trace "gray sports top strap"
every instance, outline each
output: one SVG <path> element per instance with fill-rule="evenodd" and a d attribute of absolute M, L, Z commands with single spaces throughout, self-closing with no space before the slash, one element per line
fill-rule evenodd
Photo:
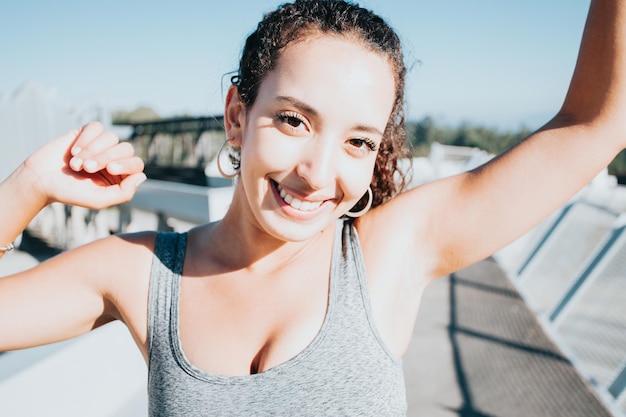
<path fill-rule="evenodd" d="M 222 376 L 205 372 L 193 366 L 184 355 L 178 333 L 179 289 L 186 245 L 186 234 L 162 233 L 157 236 L 150 287 L 148 321 L 149 355 L 149 376 L 148 387 L 150 416 L 344 416 L 406 416 L 406 397 L 401 361 L 393 357 L 385 346 L 376 329 L 371 312 L 360 246 L 356 232 L 350 221 L 338 220 L 332 259 L 328 308 L 322 327 L 310 345 L 297 355 L 284 363 L 261 373 L 247 376 Z"/>

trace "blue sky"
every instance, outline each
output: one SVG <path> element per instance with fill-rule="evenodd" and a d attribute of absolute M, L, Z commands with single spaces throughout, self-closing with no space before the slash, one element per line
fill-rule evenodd
<path fill-rule="evenodd" d="M 281 1 L 265 0 L 202 1 L 180 0 L 175 2 L 110 0 L 106 2 L 23 0 L 0 0 L 0 93 L 11 94 L 25 82 L 32 81 L 54 90 L 61 101 L 70 105 L 90 97 L 100 97 L 113 109 L 132 109 L 143 104 L 152 107 L 163 116 L 220 114 L 222 110 L 224 75 L 235 69 L 244 37 L 253 29 L 263 13 L 276 7 Z M 454 124 L 463 121 L 511 130 L 522 125 L 537 127 L 558 110 L 572 74 L 589 0 L 529 0 L 519 1 L 489 0 L 363 0 L 360 4 L 374 10 L 387 19 L 403 39 L 408 63 L 412 64 L 407 86 L 408 114 L 413 120 L 428 115 L 443 123 Z"/>

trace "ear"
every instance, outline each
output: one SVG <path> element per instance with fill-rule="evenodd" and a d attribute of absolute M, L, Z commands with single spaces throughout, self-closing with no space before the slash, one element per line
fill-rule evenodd
<path fill-rule="evenodd" d="M 240 98 L 237 90 L 237 86 L 233 85 L 229 87 L 225 104 L 224 119 L 226 134 L 226 136 L 232 146 L 241 146 L 243 131 L 243 127 L 245 124 L 245 106 Z"/>

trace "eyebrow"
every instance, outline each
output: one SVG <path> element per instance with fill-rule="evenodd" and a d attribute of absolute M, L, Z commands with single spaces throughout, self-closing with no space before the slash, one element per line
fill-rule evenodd
<path fill-rule="evenodd" d="M 285 102 L 314 117 L 318 117 L 319 113 L 312 107 L 305 103 L 293 97 L 287 96 L 277 96 L 276 99 L 278 101 Z"/>
<path fill-rule="evenodd" d="M 301 111 L 309 115 L 314 118 L 319 117 L 319 112 L 309 105 L 293 97 L 287 96 L 277 96 L 275 100 L 287 103 L 295 107 Z M 373 126 L 363 125 L 356 125 L 351 129 L 373 134 L 380 135 L 381 137 L 385 134 L 377 128 Z"/>

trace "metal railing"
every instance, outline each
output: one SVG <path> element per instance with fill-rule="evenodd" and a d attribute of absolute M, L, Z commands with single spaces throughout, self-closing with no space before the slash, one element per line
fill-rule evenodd
<path fill-rule="evenodd" d="M 500 252 L 497 257 L 528 304 L 536 313 L 544 327 L 582 375 L 586 378 L 617 416 L 626 415 L 626 301 L 626 214 L 626 186 L 605 184 L 592 185 L 542 224 L 534 232 Z M 511 256 L 510 251 L 516 252 L 518 256 Z"/>

